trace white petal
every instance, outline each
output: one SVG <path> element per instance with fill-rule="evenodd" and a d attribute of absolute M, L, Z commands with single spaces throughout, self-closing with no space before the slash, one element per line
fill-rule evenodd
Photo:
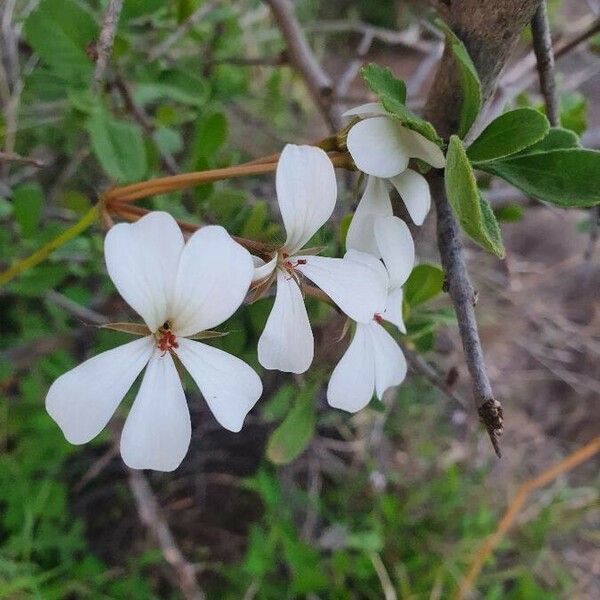
<path fill-rule="evenodd" d="M 207 226 L 196 232 L 188 241 L 181 255 L 173 299 L 172 320 L 172 328 L 177 336 L 186 336 L 215 327 L 231 316 L 242 303 L 249 288 L 254 270 L 253 263 L 249 252 L 231 238 L 225 229 L 219 226 Z"/>
<path fill-rule="evenodd" d="M 374 393 L 375 381 L 374 352 L 371 336 L 369 332 L 371 325 L 357 324 L 354 336 L 347 350 L 335 368 L 330 378 L 327 390 L 327 400 L 332 407 L 342 409 L 351 412 L 356 412 L 366 406 L 370 401 Z"/>
<path fill-rule="evenodd" d="M 373 102 L 369 103 L 366 103 L 350 109 L 346 111 L 342 114 L 343 117 L 354 116 L 359 116 L 363 117 L 370 116 L 384 116 L 388 114 L 384 107 L 378 102 Z"/>
<path fill-rule="evenodd" d="M 387 294 L 388 280 L 385 270 L 375 265 L 380 262 L 373 256 L 370 262 L 368 256 L 364 254 L 362 261 L 315 256 L 302 256 L 306 264 L 298 265 L 297 269 L 326 293 L 337 304 L 340 309 L 352 319 L 358 322 L 369 322 L 375 314 L 383 311 Z"/>
<path fill-rule="evenodd" d="M 406 328 L 404 323 L 402 311 L 403 299 L 403 290 L 401 287 L 397 287 L 390 290 L 387 298 L 385 312 L 381 315 L 384 319 L 393 324 L 403 333 L 406 333 Z"/>
<path fill-rule="evenodd" d="M 381 400 L 384 393 L 388 388 L 399 384 L 404 380 L 407 370 L 407 364 L 401 349 L 396 342 L 386 330 L 380 325 L 373 322 L 369 329 L 374 349 L 375 375 L 375 385 L 377 397 Z"/>
<path fill-rule="evenodd" d="M 285 246 L 290 255 L 303 247 L 332 214 L 337 197 L 337 186 L 333 166 L 328 156 L 322 149 L 311 146 L 298 146 L 289 144 L 284 147 L 277 166 L 276 177 L 276 186 L 278 202 L 287 234 Z"/>
<path fill-rule="evenodd" d="M 376 215 L 388 216 L 393 214 L 391 202 L 385 181 L 369 175 L 364 193 L 356 209 L 348 230 L 346 240 L 346 248 L 359 250 L 376 256 L 380 256 L 374 233 L 374 219 Z"/>
<path fill-rule="evenodd" d="M 409 157 L 400 133 L 403 128 L 390 117 L 383 116 L 364 119 L 350 128 L 347 138 L 347 147 L 355 163 L 360 170 L 370 175 L 383 178 L 389 178 L 402 172 L 408 165 Z"/>
<path fill-rule="evenodd" d="M 296 281 L 281 271 L 277 272 L 277 287 L 275 301 L 264 330 L 258 342 L 258 359 L 261 365 L 267 369 L 272 369 L 299 374 L 305 372 L 312 362 L 314 351 L 314 341 L 312 331 L 301 292 Z"/>
<path fill-rule="evenodd" d="M 253 255 L 252 258 L 254 266 L 254 271 L 252 279 L 253 282 L 259 281 L 269 276 L 275 270 L 277 263 L 277 254 L 275 254 L 272 259 L 268 262 L 263 261 L 262 259 Z"/>
<path fill-rule="evenodd" d="M 234 432 L 240 432 L 245 418 L 262 394 L 262 383 L 257 373 L 242 360 L 221 350 L 202 343 L 183 338 L 176 352 L 179 358 L 198 386 L 217 421 L 225 428 Z"/>
<path fill-rule="evenodd" d="M 374 227 L 376 240 L 381 255 L 389 274 L 390 287 L 394 288 L 400 286 L 406 281 L 412 270 L 415 259 L 415 246 L 409 228 L 400 218 L 393 216 L 388 217 L 376 217 Z"/>
<path fill-rule="evenodd" d="M 402 198 L 409 214 L 411 218 L 416 225 L 421 225 L 424 221 L 430 209 L 431 203 L 431 199 L 429 185 L 426 179 L 420 174 L 408 168 L 406 171 L 390 179 L 390 180 Z"/>
<path fill-rule="evenodd" d="M 106 235 L 104 247 L 106 265 L 110 276 L 121 295 L 127 302 L 144 320 L 153 333 L 164 323 L 168 316 L 180 255 L 184 245 L 184 238 L 175 220 L 166 212 L 151 212 L 132 224 L 121 223 L 112 227 Z"/>
<path fill-rule="evenodd" d="M 419 133 L 402 126 L 399 131 L 401 142 L 408 153 L 408 157 L 421 159 L 433 167 L 439 169 L 444 168 L 446 163 L 444 155 L 439 146 Z"/>
<path fill-rule="evenodd" d="M 187 453 L 191 437 L 191 425 L 189 411 L 179 376 L 170 353 L 162 355 L 160 350 L 156 349 L 148 365 L 139 390 L 125 423 L 121 437 L 120 448 L 123 460 L 132 469 L 152 469 L 160 471 L 172 471 L 178 467 Z"/>
<path fill-rule="evenodd" d="M 102 430 L 133 383 L 150 358 L 154 346 L 153 337 L 149 336 L 123 345 L 95 356 L 59 377 L 51 386 L 46 397 L 46 408 L 51 417 L 57 422 L 68 441 L 73 444 L 82 444 L 91 440 Z"/>

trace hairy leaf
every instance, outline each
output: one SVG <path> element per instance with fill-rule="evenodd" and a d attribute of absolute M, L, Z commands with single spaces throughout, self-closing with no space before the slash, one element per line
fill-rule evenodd
<path fill-rule="evenodd" d="M 504 257 L 505 252 L 501 236 L 500 228 L 488 203 L 481 197 L 472 168 L 467 157 L 463 144 L 457 136 L 451 136 L 449 145 L 445 175 L 445 184 L 447 197 L 463 229 L 471 239 L 484 248 L 501 258 Z"/>
<path fill-rule="evenodd" d="M 473 164 L 505 157 L 525 149 L 542 140 L 549 133 L 549 124 L 546 117 L 538 111 L 530 108 L 520 108 L 503 114 L 488 125 L 467 150 L 467 155 Z"/>
<path fill-rule="evenodd" d="M 462 88 L 462 100 L 458 134 L 462 139 L 468 132 L 476 118 L 481 108 L 481 85 L 477 71 L 463 43 L 445 23 L 438 19 L 437 23 L 444 32 L 446 38 L 446 42 L 451 49 L 459 69 Z"/>

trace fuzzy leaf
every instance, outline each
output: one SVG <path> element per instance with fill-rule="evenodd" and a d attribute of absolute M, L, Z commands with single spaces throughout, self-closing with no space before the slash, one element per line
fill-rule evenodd
<path fill-rule="evenodd" d="M 430 264 L 421 264 L 415 266 L 404 286 L 404 300 L 412 307 L 421 304 L 437 296 L 442 290 L 444 278 L 443 270 L 438 266 Z"/>
<path fill-rule="evenodd" d="M 549 133 L 549 124 L 545 116 L 536 110 L 529 108 L 521 108 L 505 113 L 489 124 L 467 150 L 467 155 L 473 164 L 505 157 L 525 149 L 542 140 Z"/>
<path fill-rule="evenodd" d="M 437 24 L 443 31 L 445 35 L 447 44 L 452 51 L 454 57 L 459 68 L 462 87 L 462 100 L 458 134 L 462 139 L 468 132 L 476 118 L 481 108 L 481 85 L 477 71 L 463 43 L 445 23 L 438 19 Z"/>
<path fill-rule="evenodd" d="M 471 239 L 484 248 L 501 258 L 504 257 L 505 252 L 498 223 L 487 201 L 482 198 L 477 186 L 476 180 L 461 140 L 456 136 L 451 136 L 449 145 L 445 175 L 445 184 L 447 197 L 463 229 Z"/>
<path fill-rule="evenodd" d="M 501 178 L 520 189 L 526 194 L 562 207 L 589 207 L 600 204 L 600 151 L 577 148 L 560 148 L 545 152 L 541 151 L 523 154 L 497 161 L 480 164 L 478 168 Z"/>
<path fill-rule="evenodd" d="M 406 102 L 406 85 L 403 81 L 395 77 L 389 68 L 372 63 L 362 68 L 361 74 L 370 90 L 374 93 L 381 99 L 388 97 L 397 100 L 403 104 Z"/>

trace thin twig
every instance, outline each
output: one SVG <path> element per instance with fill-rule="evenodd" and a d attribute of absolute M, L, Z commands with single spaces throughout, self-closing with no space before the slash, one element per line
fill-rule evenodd
<path fill-rule="evenodd" d="M 156 539 L 165 559 L 175 572 L 182 595 L 187 600 L 204 600 L 205 596 L 196 579 L 195 569 L 193 565 L 187 561 L 179 548 L 173 535 L 167 523 L 162 514 L 157 500 L 148 481 L 142 471 L 128 469 L 128 483 L 136 504 L 140 520 Z"/>
<path fill-rule="evenodd" d="M 542 0 L 531 22 L 531 27 L 533 42 L 533 46 L 537 62 L 537 67 L 541 92 L 544 98 L 548 120 L 552 126 L 558 126 L 560 121 L 559 101 L 557 93 L 554 66 L 554 58 L 550 28 L 548 18 L 546 1 Z"/>
<path fill-rule="evenodd" d="M 172 33 L 161 43 L 156 46 L 148 55 L 148 62 L 152 62 L 165 55 L 181 38 L 185 37 L 190 30 L 205 16 L 219 4 L 219 1 L 210 1 L 204 3 L 195 11 Z"/>
<path fill-rule="evenodd" d="M 5 162 L 11 162 L 31 165 L 40 168 L 44 167 L 45 163 L 37 159 L 30 157 L 25 157 L 15 153 L 11 152 L 6 152 L 0 151 L 0 163 Z"/>
<path fill-rule="evenodd" d="M 555 59 L 559 59 L 568 53 L 580 44 L 594 36 L 596 33 L 600 32 L 600 17 L 594 22 L 589 27 L 573 38 L 557 46 L 555 53 Z"/>
<path fill-rule="evenodd" d="M 401 342 L 400 344 L 407 361 L 412 370 L 425 379 L 432 385 L 438 389 L 446 396 L 450 399 L 456 402 L 466 409 L 468 405 L 467 400 L 451 389 L 446 383 L 443 377 L 422 357 L 408 348 L 406 344 Z"/>
<path fill-rule="evenodd" d="M 286 44 L 290 61 L 303 78 L 314 101 L 332 132 L 337 131 L 341 125 L 341 119 L 336 113 L 331 102 L 334 88 L 330 78 L 321 67 L 309 46 L 295 15 L 293 6 L 290 0 L 265 0 L 273 14 Z"/>
<path fill-rule="evenodd" d="M 571 470 L 600 451 L 600 436 L 599 436 L 561 461 L 544 471 L 536 477 L 526 482 L 519 487 L 516 495 L 511 502 L 494 532 L 478 550 L 471 560 L 470 565 L 454 596 L 454 600 L 462 600 L 467 597 L 485 563 L 510 528 L 529 497 L 534 491 L 545 486 L 562 474 Z"/>
<path fill-rule="evenodd" d="M 92 85 L 92 90 L 96 93 L 99 89 L 104 78 L 109 59 L 112 52 L 113 44 L 119 18 L 123 4 L 123 0 L 110 0 L 105 12 L 99 38 L 96 47 L 96 64 L 93 76 Z"/>
<path fill-rule="evenodd" d="M 502 406 L 494 397 L 486 367 L 474 310 L 474 291 L 467 271 L 459 227 L 445 196 L 442 179 L 438 177 L 432 179 L 432 194 L 437 210 L 438 245 L 447 283 L 448 292 L 454 305 L 465 358 L 472 381 L 475 406 L 481 419 L 485 426 L 497 455 L 501 456 L 499 439 L 503 432 L 503 423 Z"/>

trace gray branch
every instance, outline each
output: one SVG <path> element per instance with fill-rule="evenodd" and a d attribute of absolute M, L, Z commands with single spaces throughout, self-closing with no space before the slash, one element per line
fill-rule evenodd
<path fill-rule="evenodd" d="M 557 92 L 554 67 L 555 63 L 550 29 L 548 19 L 546 1 L 543 0 L 536 11 L 531 22 L 531 27 L 533 42 L 533 46 L 537 62 L 537 67 L 541 92 L 544 98 L 548 120 L 552 126 L 559 126 L 560 122 L 559 102 Z"/>
<path fill-rule="evenodd" d="M 447 287 L 455 309 L 465 357 L 471 378 L 475 405 L 479 415 L 486 428 L 496 452 L 500 456 L 499 438 L 503 431 L 502 410 L 501 404 L 494 397 L 486 367 L 475 316 L 473 288 L 467 271 L 459 227 L 446 197 L 442 173 L 436 172 L 430 176 L 432 194 L 437 210 L 438 247 L 446 277 Z M 480 75 L 484 102 L 488 100 L 494 89 L 498 78 L 520 33 L 526 24 L 530 22 L 540 0 L 464 0 L 443 13 L 448 24 L 463 41 Z M 425 115 L 434 125 L 440 134 L 446 137 L 457 131 L 462 97 L 459 75 L 451 51 L 446 48 L 426 105 Z"/>
<path fill-rule="evenodd" d="M 119 18 L 123 4 L 123 0 L 110 0 L 105 12 L 98 41 L 96 47 L 96 64 L 93 76 L 92 85 L 92 90 L 96 92 L 100 89 L 100 86 L 104 78 L 109 59 L 112 52 L 113 44 Z"/>

